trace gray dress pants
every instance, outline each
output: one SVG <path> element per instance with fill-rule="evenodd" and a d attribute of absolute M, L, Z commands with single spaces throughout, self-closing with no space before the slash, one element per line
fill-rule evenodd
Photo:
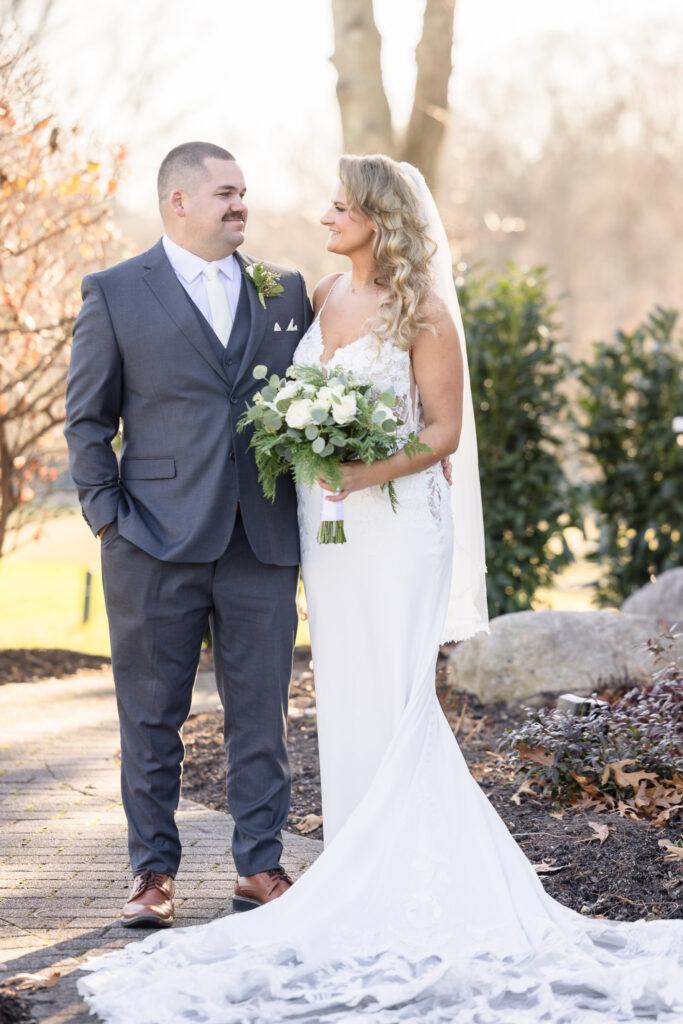
<path fill-rule="evenodd" d="M 130 859 L 134 875 L 148 869 L 176 875 L 182 849 L 174 817 L 179 801 L 183 753 L 181 729 L 189 713 L 200 652 L 207 621 L 211 623 L 217 683 L 223 706 L 227 761 L 227 798 L 234 819 L 233 854 L 238 872 L 246 876 L 278 865 L 282 848 L 281 831 L 289 813 L 290 778 L 286 747 L 286 714 L 297 616 L 296 611 L 297 566 L 277 566 L 259 562 L 250 548 L 239 512 L 228 548 L 217 561 L 209 563 L 180 563 L 157 560 L 121 536 L 115 522 L 104 533 L 101 555 L 105 598 L 110 630 L 113 668 L 121 731 L 121 778 L 123 803 L 128 822 Z"/>

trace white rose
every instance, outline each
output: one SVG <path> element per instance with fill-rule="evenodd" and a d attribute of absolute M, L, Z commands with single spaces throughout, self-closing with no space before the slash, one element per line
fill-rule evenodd
<path fill-rule="evenodd" d="M 357 410 L 356 399 L 355 394 L 349 394 L 341 397 L 338 401 L 333 403 L 331 411 L 333 418 L 338 425 L 345 425 L 355 418 Z"/>
<path fill-rule="evenodd" d="M 337 395 L 339 397 L 343 396 L 345 392 L 345 385 L 338 381 L 330 383 L 327 387 L 326 390 L 333 394 Z"/>
<path fill-rule="evenodd" d="M 282 401 L 293 397 L 299 388 L 299 384 L 296 382 L 289 382 L 282 387 L 278 392 L 275 402 L 277 405 Z"/>
<path fill-rule="evenodd" d="M 295 429 L 302 429 L 307 425 L 312 422 L 311 413 L 311 409 L 313 404 L 311 400 L 307 398 L 293 400 L 285 415 L 285 419 L 288 426 Z"/>
<path fill-rule="evenodd" d="M 333 403 L 333 392 L 327 386 L 323 386 L 319 390 L 314 403 L 314 407 L 323 410 L 328 413 Z"/>

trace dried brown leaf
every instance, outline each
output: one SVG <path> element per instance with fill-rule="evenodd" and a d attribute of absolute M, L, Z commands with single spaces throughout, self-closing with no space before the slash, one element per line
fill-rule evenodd
<path fill-rule="evenodd" d="M 545 861 L 541 861 L 540 863 L 532 865 L 537 874 L 548 874 L 563 870 L 568 866 L 564 865 L 555 866 Z"/>
<path fill-rule="evenodd" d="M 599 788 L 592 783 L 590 783 L 587 777 L 572 771 L 570 774 L 581 787 L 584 792 L 585 793 L 592 797 L 602 797 Z"/>
<path fill-rule="evenodd" d="M 314 831 L 322 825 L 323 821 L 321 816 L 311 813 L 299 820 L 294 826 L 295 829 L 302 834 L 307 834 Z"/>
<path fill-rule="evenodd" d="M 545 766 L 552 766 L 555 762 L 555 755 L 546 753 L 541 745 L 533 748 L 522 742 L 517 745 L 516 749 L 523 760 L 529 760 L 535 763 Z"/>
<path fill-rule="evenodd" d="M 607 780 L 611 771 L 618 786 L 623 787 L 631 786 L 635 790 L 637 790 L 642 780 L 649 780 L 656 783 L 658 782 L 658 776 L 654 773 L 650 773 L 640 770 L 629 772 L 623 770 L 624 766 L 633 763 L 633 759 L 625 759 L 619 762 L 608 763 L 603 774 L 603 785 Z"/>
<path fill-rule="evenodd" d="M 585 841 L 591 841 L 598 839 L 601 846 L 608 837 L 610 832 L 610 826 L 604 823 L 600 823 L 589 821 L 587 823 L 592 830 L 594 834 Z"/>
<path fill-rule="evenodd" d="M 4 986 L 13 988 L 18 991 L 27 990 L 35 990 L 52 987 L 58 984 L 61 979 L 61 972 L 55 969 L 51 969 L 45 972 L 33 974 L 25 972 L 16 974 L 5 981 Z"/>
<path fill-rule="evenodd" d="M 510 801 L 519 806 L 521 803 L 521 795 L 526 794 L 537 795 L 533 785 L 529 780 L 525 780 L 514 794 L 510 797 Z"/>
<path fill-rule="evenodd" d="M 665 850 L 665 859 L 670 860 L 683 860 L 683 847 L 675 845 L 668 839 L 662 839 L 658 841 L 659 847 Z"/>
<path fill-rule="evenodd" d="M 617 809 L 621 817 L 637 818 L 638 814 L 631 801 L 618 800 Z"/>

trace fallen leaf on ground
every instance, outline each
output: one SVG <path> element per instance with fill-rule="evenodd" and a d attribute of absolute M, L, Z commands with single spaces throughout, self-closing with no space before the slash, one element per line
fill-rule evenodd
<path fill-rule="evenodd" d="M 510 798 L 511 802 L 512 802 L 519 806 L 521 803 L 520 795 L 527 793 L 527 794 L 536 795 L 536 792 L 532 783 L 527 780 L 525 780 L 519 788 Z"/>
<path fill-rule="evenodd" d="M 322 817 L 315 814 L 308 814 L 293 826 L 297 831 L 303 834 L 307 834 L 314 831 L 322 825 L 323 821 Z"/>
<path fill-rule="evenodd" d="M 542 746 L 534 747 L 533 748 L 522 742 L 516 746 L 516 748 L 521 758 L 525 760 L 529 760 L 544 766 L 552 766 L 555 762 L 555 754 L 547 754 Z"/>
<path fill-rule="evenodd" d="M 4 986 L 13 988 L 18 991 L 25 990 L 34 990 L 52 987 L 58 984 L 61 979 L 61 973 L 57 970 L 52 969 L 44 973 L 20 973 L 11 977 L 4 982 Z"/>
<path fill-rule="evenodd" d="M 609 836 L 610 828 L 607 824 L 589 821 L 587 823 L 594 833 L 595 834 L 584 841 L 592 841 L 598 838 L 601 846 Z"/>
<path fill-rule="evenodd" d="M 619 800 L 617 806 L 618 812 L 621 817 L 627 817 L 634 819 L 638 817 L 636 810 L 627 803 L 622 800 Z"/>
<path fill-rule="evenodd" d="M 659 847 L 665 850 L 665 859 L 670 860 L 683 860 L 683 847 L 677 846 L 667 839 L 662 839 L 658 841 Z"/>
<path fill-rule="evenodd" d="M 612 802 L 609 804 L 604 800 L 592 799 L 585 791 L 572 807 L 572 810 L 579 811 L 583 811 L 590 810 L 595 813 L 604 813 L 609 808 L 613 806 Z"/>
<path fill-rule="evenodd" d="M 642 780 L 658 781 L 658 776 L 654 773 L 647 772 L 640 770 L 629 772 L 623 770 L 623 765 L 633 764 L 633 759 L 625 759 L 619 762 L 609 763 L 605 766 L 602 778 L 602 786 L 606 783 L 611 772 L 613 774 L 616 784 L 620 787 L 625 787 L 630 786 L 637 790 Z"/>
<path fill-rule="evenodd" d="M 567 866 L 565 865 L 553 866 L 545 861 L 541 861 L 540 863 L 532 865 L 537 874 L 545 874 L 552 873 L 563 870 Z"/>

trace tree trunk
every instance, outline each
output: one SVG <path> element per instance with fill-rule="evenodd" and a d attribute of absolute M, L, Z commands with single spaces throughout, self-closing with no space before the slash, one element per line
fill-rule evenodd
<path fill-rule="evenodd" d="M 344 152 L 358 155 L 376 152 L 394 155 L 394 144 L 390 110 L 382 80 L 380 60 L 381 40 L 373 15 L 372 0 L 333 0 L 332 5 L 335 36 L 335 50 L 332 61 L 338 73 L 337 94 L 342 120 Z"/>
<path fill-rule="evenodd" d="M 441 147 L 448 118 L 448 86 L 452 68 L 453 27 L 455 0 L 426 0 L 422 37 L 416 51 L 417 67 L 417 76 L 413 106 L 403 151 L 403 159 L 419 167 L 432 190 L 436 185 Z"/>

